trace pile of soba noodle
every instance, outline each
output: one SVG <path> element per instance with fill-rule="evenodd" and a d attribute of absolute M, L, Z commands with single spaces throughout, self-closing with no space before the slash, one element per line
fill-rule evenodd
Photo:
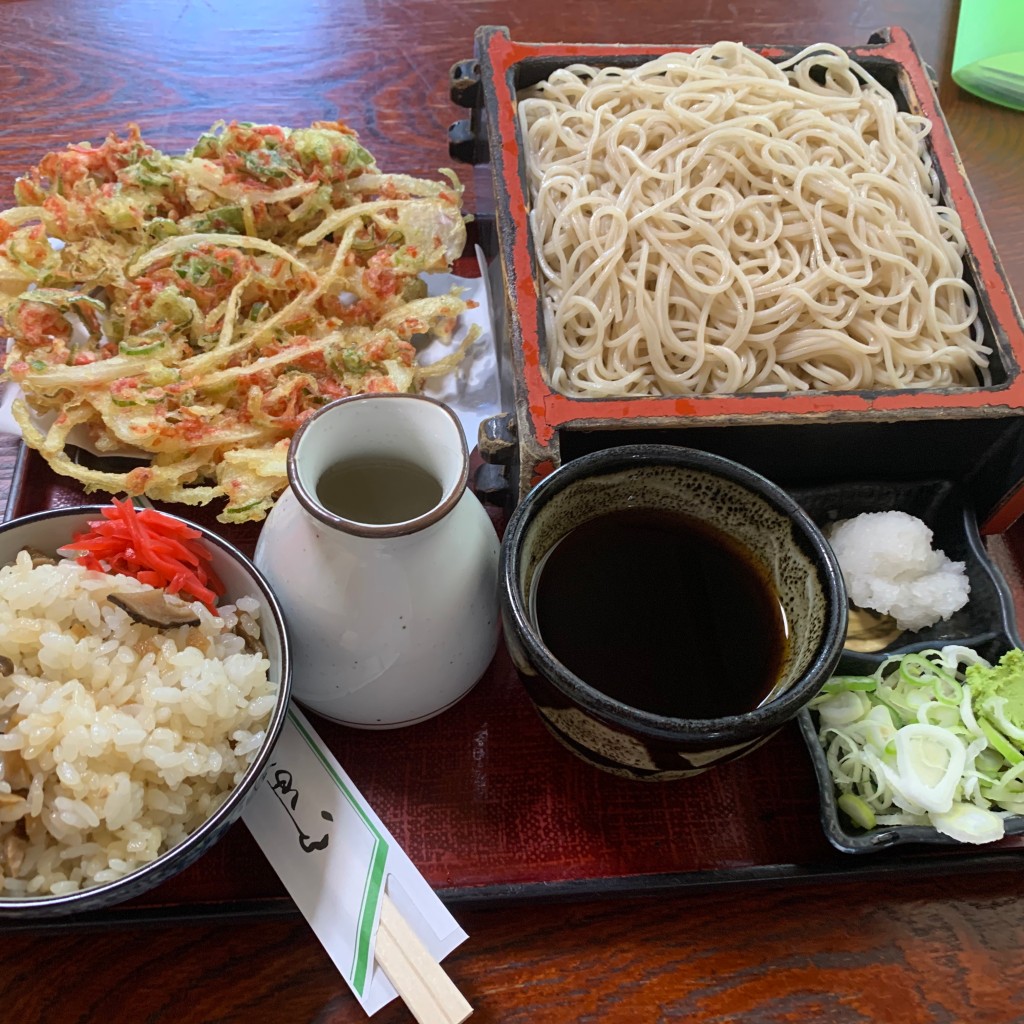
<path fill-rule="evenodd" d="M 572 65 L 520 94 L 518 108 L 526 148 L 533 232 L 539 256 L 553 386 L 568 395 L 599 396 L 967 386 L 989 381 L 975 295 L 962 276 L 963 236 L 957 214 L 938 203 L 938 182 L 925 146 L 930 121 L 898 110 L 892 95 L 838 48 L 819 44 L 778 65 L 735 43 L 723 42 L 690 54 L 669 54 L 634 69 Z"/>

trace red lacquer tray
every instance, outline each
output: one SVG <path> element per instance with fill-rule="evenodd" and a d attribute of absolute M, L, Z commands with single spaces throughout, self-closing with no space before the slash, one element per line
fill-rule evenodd
<path fill-rule="evenodd" d="M 1022 863 L 1023 837 L 984 849 L 902 847 L 898 853 L 853 857 L 836 852 L 825 839 L 819 820 L 819 798 L 808 754 L 794 722 L 749 756 L 692 779 L 647 784 L 606 775 L 579 761 L 549 737 L 521 687 L 502 648 L 488 671 L 466 700 L 433 721 L 396 731 L 366 732 L 339 726 L 311 714 L 312 723 L 431 885 L 447 903 L 560 897 L 749 883 L 790 883 L 814 879 L 993 870 Z M 79 920 L 294 911 L 292 902 L 241 822 L 203 858 L 176 878 L 129 903 Z M 55 476 L 35 452 L 22 451 L 6 516 L 92 501 L 70 481 Z M 1024 526 L 988 541 L 1021 609 L 1024 604 Z M 224 536 L 251 554 L 259 526 L 221 527 Z M 218 529 L 211 512 L 187 510 L 190 517 Z"/>

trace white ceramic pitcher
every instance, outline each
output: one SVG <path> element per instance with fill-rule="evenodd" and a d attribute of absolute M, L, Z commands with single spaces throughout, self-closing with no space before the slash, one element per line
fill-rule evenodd
<path fill-rule="evenodd" d="M 498 640 L 497 571 L 499 543 L 495 528 L 475 495 L 468 488 L 468 451 L 460 422 L 445 405 L 423 396 L 384 394 L 347 397 L 321 409 L 297 430 L 288 455 L 289 486 L 264 523 L 254 560 L 270 582 L 284 611 L 293 655 L 293 694 L 302 704 L 332 720 L 363 728 L 388 728 L 416 723 L 440 713 L 463 697 L 480 678 L 494 654 Z M 372 523 L 346 519 L 327 508 L 317 495 L 317 485 L 326 470 L 342 461 L 397 458 L 423 468 L 440 484 L 440 498 L 434 506 L 406 521 Z"/>

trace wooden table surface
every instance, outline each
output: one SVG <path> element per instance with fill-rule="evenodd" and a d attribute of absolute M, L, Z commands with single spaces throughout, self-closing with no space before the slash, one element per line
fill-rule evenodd
<path fill-rule="evenodd" d="M 471 54 L 477 25 L 508 24 L 513 38 L 532 41 L 659 42 L 861 42 L 882 25 L 903 24 L 939 77 L 941 101 L 1012 287 L 1024 297 L 1024 217 L 1020 185 L 1024 154 L 1024 116 L 978 101 L 958 89 L 949 76 L 958 5 L 952 0 L 526 0 L 513 5 L 482 0 L 248 0 L 0 0 L 0 202 L 11 204 L 13 179 L 53 146 L 102 136 L 135 120 L 152 143 L 179 151 L 219 117 L 297 124 L 340 115 L 352 125 L 386 169 L 426 175 L 448 164 L 446 129 L 461 113 L 448 101 L 448 67 Z M 456 909 L 471 938 L 445 962 L 482 1021 L 993 1022 L 1024 1021 L 1024 876 L 1017 871 L 837 884 L 746 885 L 698 893 Z M 0 921 L 0 1020 L 30 1022 L 349 1022 L 364 1016 L 302 918 L 290 913 L 209 921 L 5 930 Z M 0 441 L 0 498 L 7 491 L 17 447 L 10 438 Z M 397 1001 L 374 1018 L 383 1024 L 413 1019 Z M 468 209 L 485 202 L 466 173 Z"/>

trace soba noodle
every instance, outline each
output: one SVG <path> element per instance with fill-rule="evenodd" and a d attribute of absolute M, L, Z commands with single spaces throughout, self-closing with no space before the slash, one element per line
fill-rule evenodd
<path fill-rule="evenodd" d="M 989 380 L 975 293 L 962 277 L 963 234 L 956 213 L 939 204 L 938 183 L 925 146 L 930 121 L 898 110 L 893 96 L 839 48 L 817 45 L 777 65 L 736 43 L 720 43 L 692 54 L 668 54 L 634 69 L 572 65 L 520 94 L 518 108 L 532 203 L 530 216 L 540 266 L 552 383 L 563 393 L 588 397 L 634 395 L 969 386 Z"/>

